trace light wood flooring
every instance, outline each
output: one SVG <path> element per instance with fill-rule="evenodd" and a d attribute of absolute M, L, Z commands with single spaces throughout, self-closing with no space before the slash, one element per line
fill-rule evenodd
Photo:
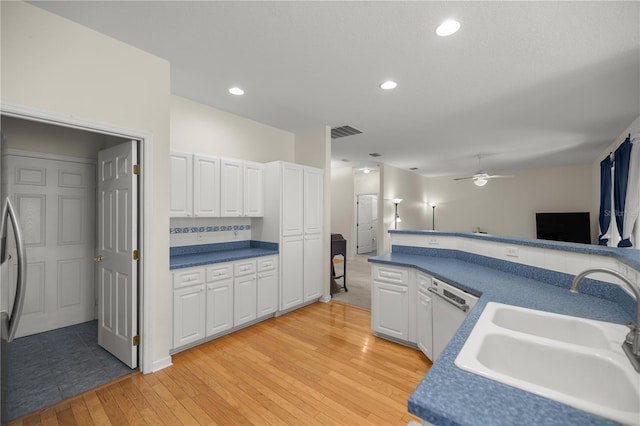
<path fill-rule="evenodd" d="M 232 425 L 406 425 L 409 420 L 418 420 L 407 412 L 407 400 L 432 363 L 418 351 L 374 337 L 370 328 L 370 313 L 366 309 L 331 302 L 314 304 L 277 318 L 271 319 L 173 356 L 173 366 L 152 374 L 143 375 L 136 373 L 12 422 L 8 425 L 103 425 L 150 424 L 186 425 L 207 424 Z"/>

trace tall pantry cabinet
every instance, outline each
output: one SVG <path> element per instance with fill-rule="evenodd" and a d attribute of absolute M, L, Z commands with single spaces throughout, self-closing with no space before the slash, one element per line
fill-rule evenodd
<path fill-rule="evenodd" d="M 265 213 L 260 232 L 262 240 L 280 243 L 280 290 L 279 311 L 286 311 L 318 299 L 322 296 L 323 262 L 323 170 L 291 163 L 279 162 L 267 163 L 265 169 Z"/>

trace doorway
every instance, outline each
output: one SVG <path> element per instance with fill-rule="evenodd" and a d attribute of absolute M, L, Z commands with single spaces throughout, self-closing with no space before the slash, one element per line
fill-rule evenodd
<path fill-rule="evenodd" d="M 97 252 L 106 245 L 98 243 L 105 231 L 100 216 L 103 197 L 98 197 L 100 185 L 98 176 L 103 176 L 99 154 L 127 143 L 137 148 L 139 142 L 95 132 L 17 118 L 2 115 L 3 143 L 2 148 L 3 172 L 2 193 L 11 195 L 21 218 L 27 249 L 27 294 L 16 340 L 9 345 L 9 379 L 10 393 L 21 398 L 8 400 L 10 417 L 14 418 L 97 386 L 132 371 L 138 364 L 137 348 L 130 349 L 126 366 L 98 345 L 100 332 L 105 328 L 120 331 L 115 324 L 118 315 L 137 331 L 138 283 L 137 269 L 129 276 L 134 296 L 126 296 L 127 312 L 115 310 L 100 312 L 112 307 L 122 295 L 123 274 L 116 275 L 105 287 L 100 285 L 108 274 L 96 266 Z M 23 363 L 28 363 L 29 380 L 12 380 L 16 372 L 25 371 Z M 138 233 L 135 225 L 126 246 L 137 248 Z M 130 207 L 138 206 L 137 191 L 133 191 L 135 198 L 127 200 Z M 121 173 L 114 161 L 110 170 Z M 100 343 L 112 353 L 117 352 L 107 344 Z M 40 374 L 35 367 L 43 367 Z"/>
<path fill-rule="evenodd" d="M 377 243 L 378 221 L 377 213 L 378 209 L 378 198 L 377 194 L 356 194 L 356 225 L 357 233 L 356 255 L 366 254 L 373 255 L 377 250 Z"/>

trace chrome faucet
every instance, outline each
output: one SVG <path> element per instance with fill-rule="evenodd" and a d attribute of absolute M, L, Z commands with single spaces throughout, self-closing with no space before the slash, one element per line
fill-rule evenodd
<path fill-rule="evenodd" d="M 622 344 L 622 348 L 635 369 L 640 374 L 640 290 L 637 285 L 629 281 L 626 277 L 614 270 L 606 268 L 595 268 L 586 270 L 579 274 L 574 278 L 569 291 L 576 294 L 579 285 L 583 278 L 592 273 L 604 273 L 612 275 L 624 282 L 632 291 L 636 297 L 637 307 L 637 319 L 635 324 L 630 321 L 627 324 L 630 330 Z"/>

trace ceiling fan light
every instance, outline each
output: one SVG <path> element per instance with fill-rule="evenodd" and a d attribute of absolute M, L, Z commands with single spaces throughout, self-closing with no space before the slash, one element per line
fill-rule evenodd
<path fill-rule="evenodd" d="M 477 186 L 481 187 L 485 185 L 489 181 L 485 178 L 482 177 L 474 179 L 474 184 Z"/>

